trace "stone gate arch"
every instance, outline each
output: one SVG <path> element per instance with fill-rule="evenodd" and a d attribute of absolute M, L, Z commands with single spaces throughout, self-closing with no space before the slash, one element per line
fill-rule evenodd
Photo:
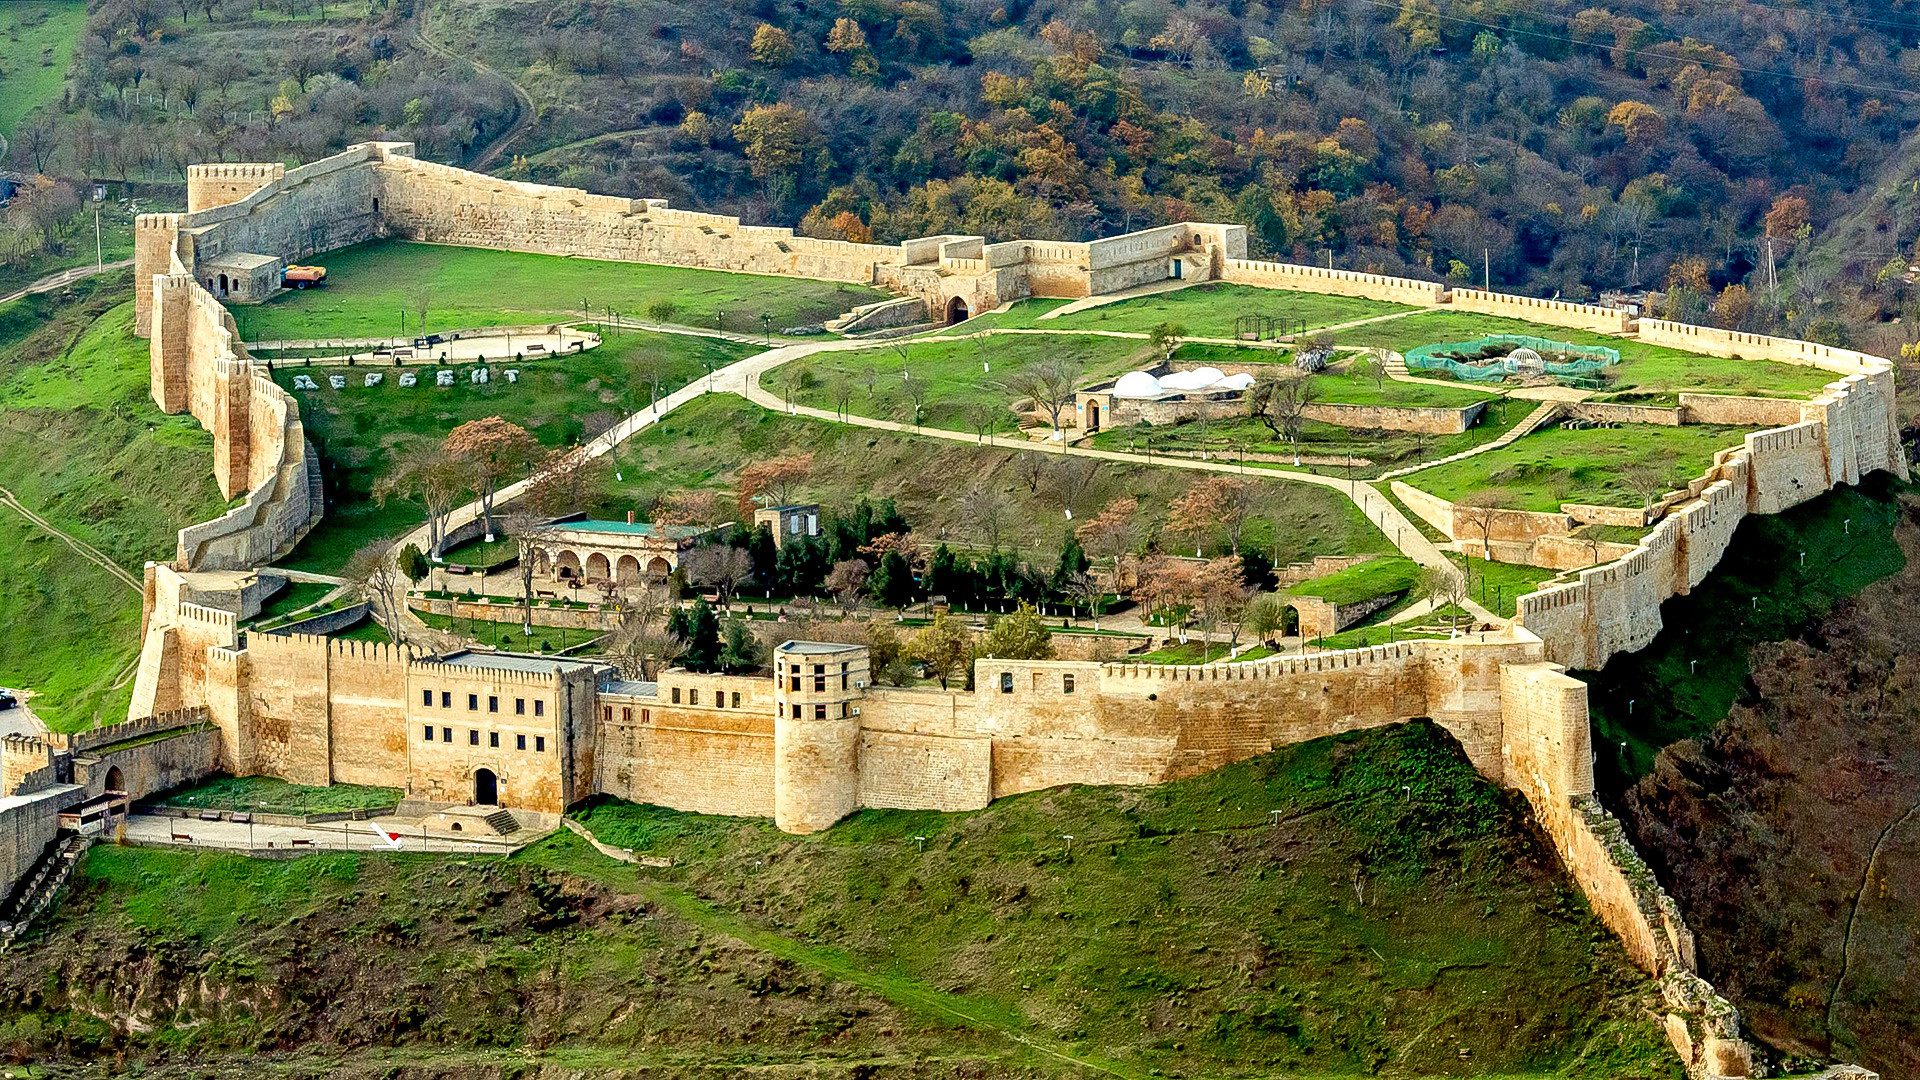
<path fill-rule="evenodd" d="M 964 321 L 970 317 L 970 310 L 966 301 L 957 295 L 948 300 L 945 310 L 945 320 L 950 325 Z"/>
<path fill-rule="evenodd" d="M 642 575 L 641 565 L 636 557 L 630 554 L 621 555 L 615 569 L 615 581 L 621 585 L 629 585 L 638 583 Z"/>
<path fill-rule="evenodd" d="M 611 576 L 611 564 L 606 554 L 599 552 L 590 552 L 585 564 L 585 579 L 591 581 L 608 580 Z"/>

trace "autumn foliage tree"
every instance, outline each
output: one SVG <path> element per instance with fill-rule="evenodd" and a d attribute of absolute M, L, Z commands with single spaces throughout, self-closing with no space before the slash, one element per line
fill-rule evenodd
<path fill-rule="evenodd" d="M 812 472 L 814 453 L 805 452 L 752 463 L 741 469 L 737 482 L 737 498 L 740 517 L 744 520 L 751 518 L 755 501 L 764 499 L 768 505 L 784 505 L 792 502 L 798 489 Z"/>
<path fill-rule="evenodd" d="M 1240 477 L 1222 475 L 1208 478 L 1195 484 L 1169 507 L 1166 525 L 1169 532 L 1198 540 L 1211 534 L 1216 527 L 1225 531 L 1232 555 L 1239 556 L 1242 534 L 1254 508 L 1257 485 L 1253 481 Z"/>
<path fill-rule="evenodd" d="M 487 541 L 491 542 L 496 532 L 493 509 L 495 495 L 502 482 L 526 472 L 538 450 L 537 443 L 525 429 L 497 415 L 463 423 L 449 434 L 444 444 L 447 454 L 467 468 L 479 498 Z"/>

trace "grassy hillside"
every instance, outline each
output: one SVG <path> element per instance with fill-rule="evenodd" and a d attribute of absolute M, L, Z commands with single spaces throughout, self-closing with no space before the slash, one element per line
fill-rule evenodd
<path fill-rule="evenodd" d="M 22 119 L 34 110 L 59 98 L 64 75 L 87 16 L 85 0 L 15 0 L 0 6 L 0 138 L 11 138 Z"/>
<path fill-rule="evenodd" d="M 1562 503 L 1639 507 L 1646 501 L 1643 493 L 1633 489 L 1636 470 L 1645 469 L 1668 489 L 1679 487 L 1706 471 L 1718 451 L 1741 445 L 1748 429 L 1713 425 L 1660 426 L 1631 425 L 1615 428 L 1570 429 L 1554 426 L 1535 432 L 1503 448 L 1420 471 L 1405 478 L 1404 482 L 1442 498 L 1456 501 L 1478 492 L 1487 492 L 1501 508 L 1557 513 Z"/>
<path fill-rule="evenodd" d="M 771 413 L 731 396 L 711 396 L 689 404 L 623 447 L 623 459 L 644 467 L 628 473 L 629 484 L 609 486 L 602 511 L 613 514 L 649 492 L 675 487 L 716 487 L 730 491 L 734 472 L 745 463 L 799 451 L 815 451 L 814 475 L 804 489 L 806 497 L 836 508 L 849 507 L 858 495 L 893 498 L 920 536 L 986 544 L 984 526 L 962 510 L 962 496 L 976 484 L 1001 493 L 1008 509 L 1002 538 L 1034 551 L 1055 550 L 1068 523 L 1053 472 L 1061 460 L 1044 452 L 996 449 L 945 440 L 886 433 Z M 1387 552 L 1391 546 L 1351 503 L 1336 492 L 1278 480 L 1263 486 L 1257 517 L 1248 527 L 1242 544 L 1265 550 L 1278 563 L 1329 553 Z M 1123 493 L 1140 499 L 1142 523 L 1155 528 L 1171 503 L 1205 475 L 1183 470 L 1101 462 L 1072 506 L 1076 523 Z"/>
<path fill-rule="evenodd" d="M 416 388 L 401 387 L 391 371 L 379 386 L 365 387 L 359 370 L 338 369 L 349 374 L 348 388 L 334 392 L 318 368 L 313 373 L 322 390 L 297 392 L 309 436 L 320 450 L 329 499 L 326 518 L 283 565 L 326 572 L 337 570 L 359 547 L 376 538 L 409 528 L 423 519 L 417 507 L 400 502 L 378 507 L 369 500 L 376 481 L 398 463 L 400 447 L 424 438 L 441 438 L 465 421 L 499 414 L 527 428 L 545 446 L 577 445 L 650 402 L 652 376 L 658 374 L 661 397 L 714 368 L 721 367 L 754 351 L 725 341 L 680 335 L 622 332 L 610 336 L 602 347 L 573 357 L 492 365 L 492 382 L 475 385 L 462 378 L 451 388 L 433 386 L 429 368 Z M 280 369 L 273 377 L 291 392 L 298 369 Z M 509 366 L 521 372 L 519 383 L 509 383 L 501 373 Z"/>
<path fill-rule="evenodd" d="M 670 321 L 755 334 L 818 323 L 888 295 L 864 286 L 811 280 L 390 241 L 377 241 L 326 254 L 317 260 L 329 269 L 327 284 L 319 289 L 290 292 L 262 305 L 235 305 L 233 315 L 245 340 L 386 337 L 401 335 L 403 314 L 408 334 L 418 333 L 418 292 L 424 289 L 428 298 L 427 327 L 432 330 L 542 322 L 555 318 L 576 319 L 611 308 L 629 318 L 647 318 L 646 306 L 665 299 L 678 305 Z"/>
<path fill-rule="evenodd" d="M 148 344 L 131 336 L 132 310 L 125 273 L 84 283 L 65 294 L 31 297 L 0 309 L 0 485 L 56 526 L 93 545 L 138 577 L 144 560 L 171 558 L 178 528 L 217 515 L 225 506 L 211 478 L 211 440 L 190 417 L 161 415 L 148 396 Z M 0 510 L 0 666 L 0 685 L 24 685 L 41 692 L 34 707 L 50 724 L 69 729 L 123 716 L 130 686 L 113 687 L 138 652 L 139 594 L 6 508 Z"/>
<path fill-rule="evenodd" d="M 1559 873 L 1517 801 L 1478 778 L 1439 729 L 1419 724 L 1316 741 L 1158 789 L 1070 788 L 1020 796 L 967 815 L 867 811 L 814 837 L 784 836 L 769 824 L 602 802 L 581 816 L 605 840 L 674 859 L 670 870 L 615 865 L 564 832 L 509 860 L 327 854 L 285 864 L 186 852 L 97 847 L 33 948 L 0 955 L 0 991 L 13 1005 L 0 1035 L 15 1052 L 45 1063 L 120 1055 L 206 1076 L 244 1052 L 267 1072 L 349 1049 L 330 1076 L 377 1076 L 404 1059 L 408 1076 L 477 1076 L 570 1064 L 597 1076 L 708 1077 L 764 1068 L 772 1075 L 923 1078 L 1081 1076 L 1678 1076 L 1647 1011 L 1651 990 Z M 138 1002 L 153 1031 L 118 1034 L 99 1018 Z"/>

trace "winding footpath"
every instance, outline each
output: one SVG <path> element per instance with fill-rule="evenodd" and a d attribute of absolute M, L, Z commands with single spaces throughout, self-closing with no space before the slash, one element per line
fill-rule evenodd
<path fill-rule="evenodd" d="M 92 267 L 82 266 L 60 271 L 46 276 L 15 292 L 0 297 L 0 306 L 31 295 L 49 292 L 88 277 L 131 266 L 134 261 L 130 258 Z"/>
<path fill-rule="evenodd" d="M 687 403 L 710 393 L 732 393 L 764 408 L 823 421 L 1013 451 L 1088 458 L 1138 467 L 1186 469 L 1199 472 L 1233 474 L 1308 484 L 1339 493 L 1352 501 L 1401 553 L 1423 567 L 1455 569 L 1454 563 L 1381 492 L 1368 483 L 1293 470 L 1249 467 L 1239 463 L 1149 456 L 1135 453 L 923 427 L 854 415 L 840 416 L 829 411 L 799 405 L 761 387 L 761 377 L 785 364 L 820 353 L 871 349 L 874 343 L 853 338 L 784 344 L 740 360 L 673 392 L 654 405 L 631 415 L 580 448 L 587 460 L 599 458 Z M 403 635 L 410 639 L 436 641 L 445 635 L 428 627 L 405 605 L 406 578 L 397 575 L 389 610 L 403 622 Z M 477 500 L 454 510 L 445 524 L 447 533 L 477 520 L 482 508 Z M 1469 598 L 1460 603 L 1481 624 L 1504 625 L 1507 621 Z M 496 492 L 495 505 L 503 507 L 528 490 L 535 478 L 529 477 Z M 427 549 L 427 528 L 424 523 L 394 543 L 395 554 L 409 543 Z M 679 326 L 677 332 L 737 340 L 739 336 Z M 1018 330 L 995 333 L 1080 334 L 1087 331 Z M 1145 338 L 1144 334 L 1103 331 L 1104 336 Z M 958 340 L 969 335 L 948 335 L 918 340 Z"/>

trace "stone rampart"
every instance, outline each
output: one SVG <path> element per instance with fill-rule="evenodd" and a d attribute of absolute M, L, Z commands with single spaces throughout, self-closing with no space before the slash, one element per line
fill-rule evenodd
<path fill-rule="evenodd" d="M 1690 421 L 1686 410 L 1679 406 L 1659 406 L 1609 402 L 1586 401 L 1566 403 L 1566 415 L 1582 420 L 1607 423 L 1648 424 L 1666 426 L 1678 426 Z"/>
<path fill-rule="evenodd" d="M 1631 332 L 1634 325 L 1633 317 L 1624 310 L 1466 288 L 1452 288 L 1449 304 L 1453 309 L 1567 328 L 1619 335 Z"/>
<path fill-rule="evenodd" d="M 1259 287 L 1349 296 L 1400 303 L 1418 307 L 1433 307 L 1446 302 L 1448 288 L 1441 283 L 1282 262 L 1248 260 L 1241 257 L 1230 257 L 1225 260 L 1221 276 L 1225 281 Z"/>
<path fill-rule="evenodd" d="M 1800 421 L 1803 399 L 1735 396 L 1698 393 L 1680 393 L 1678 400 L 1688 423 L 1716 425 L 1766 427 L 1789 425 Z"/>
<path fill-rule="evenodd" d="M 1439 435 L 1459 434 L 1468 430 L 1485 411 L 1488 404 L 1484 402 L 1457 408 L 1354 405 L 1328 402 L 1315 402 L 1305 406 L 1304 415 L 1309 419 L 1345 427 L 1361 429 L 1416 432 Z"/>

